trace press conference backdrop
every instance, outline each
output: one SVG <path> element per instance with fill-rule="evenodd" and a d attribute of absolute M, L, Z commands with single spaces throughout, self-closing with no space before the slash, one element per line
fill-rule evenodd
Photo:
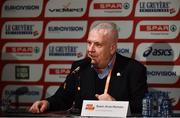
<path fill-rule="evenodd" d="M 1 54 L 0 63 L 0 87 L 1 99 L 7 99 L 11 100 L 11 105 L 15 106 L 26 107 L 32 104 L 34 101 L 45 98 L 52 95 L 63 82 L 70 71 L 71 63 L 76 60 L 83 59 L 86 55 L 86 41 L 89 29 L 99 22 L 113 22 L 117 24 L 119 32 L 118 45 L 118 52 L 123 55 L 133 58 L 144 64 L 147 68 L 147 73 L 149 90 L 158 91 L 163 91 L 168 92 L 170 97 L 174 99 L 173 106 L 174 112 L 180 113 L 180 46 L 180 0 L 1 0 L 0 5 L 1 12 L 0 15 L 0 26 L 1 30 L 0 43 Z M 26 88 L 25 90 L 21 88 Z"/>

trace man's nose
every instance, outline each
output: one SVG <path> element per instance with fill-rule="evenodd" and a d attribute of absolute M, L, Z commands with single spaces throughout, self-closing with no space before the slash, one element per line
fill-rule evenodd
<path fill-rule="evenodd" d="M 92 51 L 90 52 L 94 51 L 94 45 L 92 43 L 90 46 L 89 44 L 88 51 Z"/>

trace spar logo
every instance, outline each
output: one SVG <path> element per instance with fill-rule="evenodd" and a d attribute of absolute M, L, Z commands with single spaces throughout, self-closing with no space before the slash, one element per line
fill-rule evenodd
<path fill-rule="evenodd" d="M 130 8 L 130 4 L 128 3 L 123 3 L 125 4 L 119 3 L 94 3 L 93 7 L 94 5 L 94 9 L 98 9 L 96 10 L 101 9 L 124 9 L 122 8 L 126 9 L 129 9 Z"/>
<path fill-rule="evenodd" d="M 128 3 L 94 3 L 93 8 L 94 6 L 94 10 L 118 10 L 129 9 L 130 8 L 130 4 Z M 103 11 L 106 12 L 117 12 L 115 11 Z"/>
<path fill-rule="evenodd" d="M 177 26 L 175 25 L 141 25 L 140 27 L 140 31 L 154 32 L 170 32 L 168 31 L 175 32 L 177 30 Z"/>
<path fill-rule="evenodd" d="M 158 48 L 160 49 L 154 48 L 153 50 L 153 47 L 149 47 L 148 49 L 144 51 L 143 55 L 144 57 L 148 57 L 149 55 L 156 56 L 172 56 L 173 54 L 173 50 L 171 49 L 164 49 Z"/>
<path fill-rule="evenodd" d="M 63 74 L 64 75 L 68 75 L 70 73 L 70 69 L 64 68 L 50 68 L 49 70 L 49 74 L 52 75 L 59 75 Z"/>
<path fill-rule="evenodd" d="M 3 46 L 2 53 L 2 59 L 7 60 L 36 60 L 40 58 L 42 54 L 43 44 L 44 43 L 35 42 L 37 43 L 29 42 L 27 43 L 7 43 Z"/>
<path fill-rule="evenodd" d="M 86 104 L 86 105 L 85 109 L 91 111 L 93 111 L 95 107 L 94 106 L 93 104 Z"/>
<path fill-rule="evenodd" d="M 6 53 L 39 53 L 40 52 L 40 48 L 38 47 L 8 47 L 7 45 L 6 49 Z"/>
<path fill-rule="evenodd" d="M 120 0 L 110 0 L 112 1 L 104 0 L 95 0 L 91 2 L 89 14 L 91 16 L 108 16 L 106 17 L 111 16 L 113 17 L 118 16 L 127 16 L 131 13 L 133 4 L 133 0 L 128 0 L 124 1 Z"/>
<path fill-rule="evenodd" d="M 140 21 L 137 26 L 136 29 L 135 38 L 140 39 L 156 39 L 154 40 L 163 39 L 174 39 L 178 37 L 180 29 L 179 26 L 180 21 Z"/>
<path fill-rule="evenodd" d="M 48 66 L 46 70 L 45 77 L 45 81 L 48 82 L 64 82 L 66 78 L 66 77 L 70 72 L 71 64 L 52 64 L 48 65 Z"/>

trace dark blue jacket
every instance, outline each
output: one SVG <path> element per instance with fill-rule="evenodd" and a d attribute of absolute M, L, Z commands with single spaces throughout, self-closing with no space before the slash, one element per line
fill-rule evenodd
<path fill-rule="evenodd" d="M 127 57 L 125 57 L 117 53 L 116 52 L 116 57 L 115 64 L 112 71 L 112 75 L 110 81 L 108 93 L 117 100 L 120 101 L 129 101 L 131 113 L 141 113 L 142 107 L 142 100 L 144 96 L 144 95 L 148 90 L 147 83 L 146 68 L 142 64 L 135 60 Z M 58 89 L 54 95 L 46 99 L 49 101 L 50 105 L 50 110 L 65 110 L 70 109 L 72 105 L 74 100 L 75 100 L 75 106 L 81 109 L 82 105 L 82 102 L 84 99 L 89 100 L 95 100 L 96 89 L 98 88 L 95 83 L 95 81 L 98 77 L 97 74 L 93 68 L 92 69 L 90 64 L 80 70 L 78 74 L 72 74 L 68 76 L 66 78 L 64 86 L 62 86 Z M 79 66 L 79 65 L 83 60 L 73 62 L 71 70 L 73 70 Z M 120 73 L 120 76 L 117 76 L 117 73 Z M 80 89 L 81 90 L 77 90 L 79 85 Z"/>

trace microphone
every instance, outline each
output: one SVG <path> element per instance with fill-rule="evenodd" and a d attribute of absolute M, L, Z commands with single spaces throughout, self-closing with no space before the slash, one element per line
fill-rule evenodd
<path fill-rule="evenodd" d="M 83 69 L 84 68 L 91 63 L 91 58 L 88 57 L 83 60 L 79 62 L 79 66 L 78 66 L 73 70 L 71 74 L 74 74 L 80 71 L 80 69 Z"/>
<path fill-rule="evenodd" d="M 11 113 L 12 112 L 16 112 L 18 110 L 19 104 L 19 96 L 25 94 L 29 92 L 29 89 L 26 87 L 20 87 L 18 88 L 13 92 L 6 97 L 6 98 L 2 100 L 3 104 L 3 111 L 6 112 Z M 15 97 L 15 103 L 16 111 L 15 109 L 10 107 L 11 103 L 11 102 L 10 98 L 14 95 Z"/>
<path fill-rule="evenodd" d="M 15 95 L 19 96 L 25 94 L 29 92 L 29 89 L 26 87 L 19 87 L 17 90 L 16 88 Z"/>

